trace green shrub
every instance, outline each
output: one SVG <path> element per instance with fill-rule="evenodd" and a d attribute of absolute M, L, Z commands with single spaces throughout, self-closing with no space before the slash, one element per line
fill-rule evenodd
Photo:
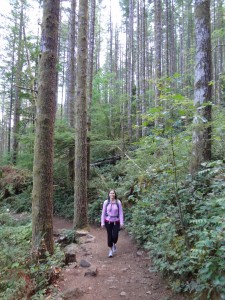
<path fill-rule="evenodd" d="M 64 217 L 68 219 L 73 219 L 74 213 L 74 200 L 73 189 L 68 187 L 67 188 L 59 186 L 58 186 L 55 191 L 54 194 L 54 214 L 60 216 Z"/>
<path fill-rule="evenodd" d="M 175 185 L 169 181 L 165 182 L 165 178 L 162 173 L 158 175 L 158 184 L 154 185 L 148 195 L 144 194 L 142 200 L 140 200 L 131 209 L 132 214 L 128 228 L 132 235 L 137 239 L 138 243 L 144 246 L 149 252 L 153 261 L 154 267 L 164 275 L 170 278 L 172 287 L 177 291 L 183 291 L 193 293 L 197 299 L 218 299 L 223 299 L 225 292 L 225 262 L 224 258 L 225 242 L 224 234 L 225 230 L 225 200 L 224 186 L 225 170 L 225 166 L 222 161 L 218 161 L 205 165 L 195 178 L 189 178 L 185 181 L 180 181 L 176 184 L 178 189 L 176 193 Z"/>
<path fill-rule="evenodd" d="M 0 291 L 1 299 L 19 299 L 21 293 L 25 295 L 30 293 L 32 289 L 30 291 L 27 287 L 29 282 L 29 288 L 32 286 L 33 282 L 28 275 L 27 264 L 29 260 L 30 251 L 31 243 L 30 245 L 31 235 L 31 227 L 30 222 L 24 225 L 20 225 L 18 221 L 13 218 L 7 213 L 2 213 L 0 216 L 1 229 L 0 232 L 0 263 L 1 267 L 0 286 Z"/>
<path fill-rule="evenodd" d="M 98 200 L 93 202 L 88 205 L 88 218 L 90 223 L 93 224 L 97 224 L 99 225 L 101 221 L 101 214 L 103 202 L 104 200 L 102 201 Z"/>
<path fill-rule="evenodd" d="M 0 187 L 1 191 L 0 196 L 0 200 L 6 199 L 7 198 L 11 196 L 17 195 L 21 193 L 27 189 L 32 183 L 32 179 L 31 175 L 29 171 L 23 170 L 10 166 L 5 166 L 0 168 Z"/>
<path fill-rule="evenodd" d="M 30 272 L 31 278 L 35 279 L 36 287 L 36 291 L 40 291 L 46 288 L 50 284 L 54 282 L 55 271 L 60 268 L 64 265 L 65 256 L 63 251 L 60 249 L 59 245 L 55 245 L 55 250 L 53 255 L 50 255 L 47 251 L 45 254 L 45 259 L 39 260 L 35 262 L 30 264 Z"/>
<path fill-rule="evenodd" d="M 2 207 L 0 215 L 0 224 L 1 228 L 0 233 L 0 263 L 1 267 L 0 274 L 0 299 L 14 300 L 15 299 L 30 299 L 33 294 L 41 290 L 45 290 L 46 287 L 54 281 L 54 278 L 57 274 L 57 269 L 62 267 L 64 264 L 64 253 L 56 244 L 54 253 L 51 257 L 48 253 L 45 253 L 45 259 L 41 260 L 40 259 L 34 262 L 31 256 L 31 241 L 32 231 L 30 219 L 26 218 L 19 220 L 16 219 L 8 213 L 6 213 Z M 68 238 L 72 238 L 71 234 L 68 234 Z"/>

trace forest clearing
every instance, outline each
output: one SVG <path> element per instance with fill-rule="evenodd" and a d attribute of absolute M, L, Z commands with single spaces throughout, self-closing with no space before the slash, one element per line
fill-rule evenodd
<path fill-rule="evenodd" d="M 0 300 L 35 300 L 80 297 L 86 299 L 113 298 L 167 300 L 171 299 L 212 300 L 225 300 L 225 104 L 225 63 L 224 0 L 153 0 L 5 0 L 1 2 L 0 69 Z M 54 235 L 56 218 L 63 220 L 62 234 Z M 83 237 L 79 234 L 90 229 Z M 117 238 L 119 231 L 119 238 L 116 256 Z M 118 231 L 125 225 L 125 230 Z"/>

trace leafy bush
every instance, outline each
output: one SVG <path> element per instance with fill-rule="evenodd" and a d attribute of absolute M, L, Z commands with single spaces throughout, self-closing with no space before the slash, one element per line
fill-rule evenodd
<path fill-rule="evenodd" d="M 0 299 L 22 299 L 21 295 L 25 296 L 30 294 L 33 286 L 33 282 L 28 273 L 27 267 L 27 263 L 28 263 L 31 244 L 30 245 L 31 233 L 31 228 L 30 223 L 23 225 L 18 225 L 21 223 L 18 222 L 7 213 L 2 213 L 0 216 L 1 229 L 0 232 L 0 263 L 1 267 L 0 286 Z"/>
<path fill-rule="evenodd" d="M 36 287 L 36 291 L 39 291 L 49 286 L 49 284 L 54 283 L 55 275 L 57 276 L 58 273 L 60 269 L 64 264 L 64 261 L 65 257 L 64 252 L 60 249 L 59 245 L 55 245 L 55 250 L 53 256 L 46 252 L 45 254 L 45 258 L 43 259 L 30 264 L 30 271 L 31 277 L 35 279 Z"/>
<path fill-rule="evenodd" d="M 5 275 L 5 279 L 0 282 L 0 299 L 14 300 L 15 299 L 30 299 L 34 292 L 35 286 L 35 284 L 33 280 L 25 273 L 21 271 L 17 271 L 13 270 L 13 271 L 8 273 L 8 277 L 6 276 Z"/>
<path fill-rule="evenodd" d="M 59 245 L 55 247 L 54 255 L 51 256 L 47 253 L 45 253 L 45 259 L 34 262 L 31 256 L 31 240 L 32 232 L 30 219 L 26 218 L 26 220 L 17 220 L 7 212 L 0 212 L 0 223 L 1 227 L 0 234 L 0 263 L 1 267 L 0 274 L 0 299 L 14 300 L 15 299 L 31 299 L 31 296 L 36 292 L 42 290 L 45 292 L 45 288 L 54 281 L 54 277 L 59 273 L 60 269 L 64 263 L 64 253 L 60 250 Z"/>
<path fill-rule="evenodd" d="M 1 191 L 0 196 L 0 200 L 4 199 L 10 196 L 19 194 L 25 190 L 31 185 L 32 181 L 32 177 L 30 173 L 25 170 L 21 170 L 17 168 L 10 166 L 5 166 L 0 168 L 0 187 Z"/>
<path fill-rule="evenodd" d="M 3 203 L 6 203 L 10 210 L 16 213 L 21 213 L 25 212 L 27 213 L 31 213 L 32 207 L 32 201 L 31 196 L 32 190 L 31 192 L 32 186 L 29 186 L 28 188 L 21 193 L 12 197 L 10 197 L 4 200 Z"/>
<path fill-rule="evenodd" d="M 95 224 L 100 224 L 101 220 L 101 213 L 103 202 L 105 200 L 101 201 L 98 200 L 93 202 L 88 205 L 88 218 L 90 223 Z"/>
<path fill-rule="evenodd" d="M 177 291 L 191 292 L 198 299 L 225 299 L 224 282 L 224 247 L 225 243 L 224 236 L 224 198 L 225 166 L 223 161 L 214 161 L 206 164 L 202 164 L 202 168 L 194 178 L 189 174 L 192 129 L 193 103 L 178 94 L 173 94 L 170 89 L 164 89 L 162 93 L 160 100 L 167 103 L 166 107 L 151 108 L 143 118 L 150 134 L 131 147 L 131 151 L 126 153 L 126 157 L 113 167 L 105 167 L 97 170 L 95 176 L 92 180 L 98 187 L 99 195 L 105 195 L 104 190 L 114 187 L 122 198 L 126 208 L 128 226 L 126 226 L 129 231 L 136 239 L 138 243 L 146 248 L 152 257 L 155 269 L 170 278 L 172 287 Z M 224 129 L 221 114 L 217 119 L 213 133 L 214 144 L 216 157 L 224 157 L 224 148 L 220 144 L 224 145 Z M 90 204 L 90 219 L 99 220 L 99 202 Z M 151 126 L 156 120 L 160 122 L 159 126 Z M 96 181 L 99 175 L 100 182 Z"/>
<path fill-rule="evenodd" d="M 138 201 L 136 205 L 131 209 L 132 213 L 132 217 L 128 228 L 132 235 L 137 239 L 138 243 L 142 245 L 149 251 L 156 269 L 170 278 L 172 287 L 177 291 L 184 291 L 194 293 L 197 299 L 218 299 L 223 299 L 225 292 L 225 251 L 225 240 L 224 236 L 225 228 L 224 216 L 225 214 L 224 189 L 225 167 L 222 161 L 217 161 L 206 165 L 197 175 L 194 179 L 190 178 L 177 184 L 178 189 L 176 194 L 175 186 L 169 182 L 162 182 L 163 174 L 159 174 L 160 179 L 157 185 L 154 185 L 149 195 L 143 194 L 143 199 Z"/>
<path fill-rule="evenodd" d="M 73 189 L 58 186 L 55 191 L 54 194 L 54 214 L 64 217 L 68 219 L 72 219 L 74 215 L 74 200 Z"/>

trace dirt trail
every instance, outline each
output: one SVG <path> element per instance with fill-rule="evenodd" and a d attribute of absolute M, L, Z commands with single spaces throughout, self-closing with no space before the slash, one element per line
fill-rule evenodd
<path fill-rule="evenodd" d="M 91 227 L 89 237 L 82 240 L 77 249 L 77 263 L 73 263 L 63 269 L 58 283 L 60 294 L 57 299 L 69 299 L 93 300 L 110 299 L 114 300 L 121 299 L 137 300 L 138 299 L 161 300 L 181 300 L 185 299 L 181 295 L 173 294 L 159 275 L 151 271 L 151 261 L 147 255 L 143 250 L 138 249 L 135 243 L 125 230 L 120 231 L 117 254 L 112 258 L 108 258 L 108 248 L 106 244 L 106 233 L 104 229 L 95 227 Z M 54 218 L 54 230 L 65 229 L 72 228 L 72 223 L 59 218 Z M 90 263 L 90 267 L 81 267 L 79 263 L 83 260 Z M 97 275 L 93 277 L 93 273 L 97 270 Z M 88 270 L 90 274 L 85 275 Z"/>

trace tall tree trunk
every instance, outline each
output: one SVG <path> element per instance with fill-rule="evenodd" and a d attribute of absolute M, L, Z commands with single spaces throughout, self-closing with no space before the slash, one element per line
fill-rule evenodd
<path fill-rule="evenodd" d="M 113 82 L 112 78 L 113 74 L 113 30 L 112 17 L 111 4 L 111 0 L 110 1 L 110 12 L 109 31 L 109 39 L 110 37 L 109 44 L 109 61 L 108 59 L 109 64 L 108 68 L 111 75 L 110 76 L 108 90 L 108 94 L 109 112 L 109 136 L 111 139 L 114 135 L 114 129 L 112 117 L 113 96 L 112 94 L 113 86 Z"/>
<path fill-rule="evenodd" d="M 136 133 L 136 137 L 138 141 L 141 137 L 142 135 L 141 124 L 142 126 L 141 113 L 141 108 L 140 89 L 140 55 L 139 55 L 141 47 L 141 40 L 139 37 L 141 33 L 140 22 L 140 8 L 139 1 L 141 0 L 137 0 L 137 48 L 136 59 L 137 63 L 136 67 L 137 73 L 136 78 L 137 85 L 136 94 L 136 108 L 137 106 L 136 113 L 136 128 L 137 126 Z"/>
<path fill-rule="evenodd" d="M 39 65 L 39 76 L 38 87 L 37 110 L 34 155 L 32 205 L 32 243 L 34 255 L 38 255 L 38 251 L 44 248 L 51 254 L 54 252 L 53 231 L 53 168 L 54 146 L 54 125 L 56 109 L 57 79 L 57 69 L 56 71 L 57 57 L 58 29 L 59 23 L 59 6 L 60 0 L 44 0 L 43 5 L 42 35 L 41 46 L 41 55 Z"/>
<path fill-rule="evenodd" d="M 67 75 L 68 80 L 67 101 L 67 105 L 68 109 L 67 114 L 68 121 L 71 128 L 75 128 L 75 95 L 76 73 L 76 57 L 75 53 L 76 39 L 76 0 L 72 0 L 71 3 L 70 21 L 69 36 L 69 42 L 68 65 L 68 77 Z M 74 183 L 75 175 L 74 163 L 75 161 L 74 157 L 75 153 L 75 145 L 71 145 L 68 152 L 69 158 L 69 163 L 68 167 L 69 177 L 71 183 Z"/>
<path fill-rule="evenodd" d="M 6 90 L 6 86 L 7 85 L 3 84 L 2 88 L 2 98 L 0 104 L 1 102 L 1 110 L 0 114 L 1 114 L 0 133 L 0 157 L 2 157 L 5 152 L 5 147 L 6 125 L 4 113 L 5 113 L 5 106 Z"/>
<path fill-rule="evenodd" d="M 12 116 L 13 105 L 14 91 L 14 87 L 13 89 L 14 81 L 14 75 L 15 57 L 15 46 L 16 40 L 15 31 L 14 29 L 13 36 L 13 44 L 12 51 L 11 74 L 10 91 L 10 98 L 9 113 L 8 130 L 8 145 L 7 149 L 8 155 L 10 155 L 11 147 L 11 134 Z"/>
<path fill-rule="evenodd" d="M 211 82 L 211 45 L 210 22 L 210 0 L 195 0 L 195 28 L 196 38 L 195 79 L 194 102 L 196 109 L 196 114 L 194 121 L 195 128 L 193 134 L 193 148 L 192 171 L 193 172 L 197 171 L 203 161 L 209 161 L 211 157 L 211 105 L 210 103 L 212 95 L 210 80 Z"/>
<path fill-rule="evenodd" d="M 186 38 L 185 46 L 185 50 L 186 54 L 185 57 L 186 61 L 185 62 L 185 72 L 186 74 L 190 74 L 194 72 L 193 64 L 190 63 L 193 57 L 191 51 L 192 47 L 194 47 L 194 41 L 193 43 L 194 38 L 193 13 L 192 2 L 187 0 L 185 9 L 187 13 L 187 22 L 185 25 L 186 29 L 186 33 L 184 36 L 184 38 Z M 193 83 L 191 79 L 191 76 L 186 76 L 187 78 L 185 85 L 190 88 L 187 91 L 187 96 L 191 98 L 193 96 L 192 89 Z"/>
<path fill-rule="evenodd" d="M 219 80 L 218 89 L 218 103 L 222 103 L 222 98 L 223 94 L 222 89 L 222 84 L 221 77 L 223 73 L 223 60 L 224 56 L 223 51 L 223 46 L 224 37 L 219 37 L 218 40 L 218 48 L 219 53 L 218 54 L 219 58 L 219 62 L 218 71 L 219 75 L 218 82 Z M 223 9 L 223 2 L 220 0 L 218 2 L 218 24 L 220 31 L 223 27 L 224 29 L 224 23 L 223 14 L 224 16 Z"/>
<path fill-rule="evenodd" d="M 170 36 L 171 26 L 169 18 L 170 12 L 169 8 L 170 6 L 169 0 L 166 0 L 166 12 L 165 10 L 166 17 L 165 15 L 166 23 L 166 55 L 166 76 L 169 77 L 170 75 L 170 55 L 169 57 L 170 51 L 170 39 L 169 41 Z"/>
<path fill-rule="evenodd" d="M 88 84 L 87 95 L 88 113 L 88 117 L 87 115 L 88 121 L 87 120 L 88 128 L 88 133 L 90 133 L 91 129 L 91 116 L 90 109 L 92 101 L 93 77 L 93 64 L 94 64 L 93 60 L 94 56 L 94 52 L 95 24 L 95 16 L 96 0 L 91 0 L 90 20 L 89 25 L 89 45 L 88 50 L 89 48 L 88 55 Z M 90 154 L 91 150 L 90 143 L 90 137 L 88 134 L 87 143 L 87 177 L 89 180 L 90 176 Z"/>
<path fill-rule="evenodd" d="M 176 37 L 176 28 L 174 20 L 175 19 L 174 14 L 175 9 L 174 6 L 173 0 L 172 0 L 169 7 L 170 9 L 169 21 L 170 25 L 170 39 L 169 43 L 170 47 L 170 74 L 173 75 L 177 72 L 176 57 L 176 41 L 175 43 Z"/>
<path fill-rule="evenodd" d="M 146 114 L 147 106 L 145 97 L 146 87 L 146 74 L 145 70 L 146 52 L 146 35 L 145 16 L 146 12 L 145 7 L 145 0 L 141 0 L 140 4 L 141 16 L 141 54 L 140 73 L 140 93 L 141 105 L 141 109 L 142 115 Z M 144 137 L 146 135 L 147 127 L 142 125 L 142 137 Z"/>
<path fill-rule="evenodd" d="M 30 120 L 30 124 L 34 124 L 35 106 L 37 99 L 37 94 L 35 90 L 35 77 L 33 74 L 32 68 L 30 60 L 30 54 L 29 50 L 26 35 L 26 31 L 24 26 L 23 29 L 23 33 L 25 49 L 26 50 L 27 66 L 29 68 L 27 68 L 29 76 L 29 84 L 28 88 L 30 89 L 31 98 L 30 100 L 32 107 L 32 113 L 31 113 L 29 118 Z"/>
<path fill-rule="evenodd" d="M 20 116 L 20 112 L 21 102 L 19 93 L 20 91 L 20 85 L 22 72 L 23 58 L 23 44 L 22 40 L 23 30 L 23 22 L 24 16 L 23 18 L 24 9 L 24 5 L 23 0 L 21 0 L 20 20 L 18 48 L 17 57 L 16 73 L 15 80 L 15 101 L 14 105 L 13 134 L 13 139 L 12 152 L 13 150 L 12 157 L 12 161 L 14 165 L 15 165 L 17 161 L 18 151 L 19 141 L 18 143 L 19 137 L 18 139 L 19 131 Z"/>
<path fill-rule="evenodd" d="M 160 78 L 161 78 L 162 72 L 161 59 L 162 61 L 162 51 L 161 47 L 162 43 L 162 28 L 161 13 L 161 9 L 162 5 L 161 4 L 161 0 L 155 0 L 155 6 L 154 4 L 155 10 L 155 21 L 154 19 L 155 25 L 155 67 L 156 87 L 156 96 L 155 94 L 156 100 L 156 106 L 158 105 L 158 101 L 160 96 L 160 90 L 158 86 Z"/>
<path fill-rule="evenodd" d="M 177 51 L 179 54 L 177 59 L 178 61 L 178 71 L 181 75 L 183 78 L 184 74 L 184 67 L 185 57 L 184 40 L 184 6 L 182 1 L 181 8 L 181 13 L 182 17 L 180 21 L 179 28 L 180 26 L 180 30 L 179 38 L 180 42 L 178 47 L 178 51 Z M 181 90 L 182 92 L 184 87 L 184 83 L 182 80 L 181 85 Z"/>
<path fill-rule="evenodd" d="M 128 87 L 128 93 L 127 118 L 127 124 L 129 141 L 132 141 L 132 110 L 133 90 L 133 79 L 134 75 L 133 68 L 134 61 L 133 60 L 133 32 L 134 12 L 134 5 L 133 0 L 129 0 L 129 25 L 128 54 L 128 72 L 129 76 Z"/>
<path fill-rule="evenodd" d="M 78 29 L 78 44 L 77 67 L 77 94 L 75 128 L 76 128 L 75 141 L 75 168 L 74 201 L 74 228 L 83 228 L 88 225 L 87 214 L 87 101 L 86 97 L 87 77 L 87 56 L 88 40 L 87 42 L 88 34 L 88 0 L 79 0 Z"/>

